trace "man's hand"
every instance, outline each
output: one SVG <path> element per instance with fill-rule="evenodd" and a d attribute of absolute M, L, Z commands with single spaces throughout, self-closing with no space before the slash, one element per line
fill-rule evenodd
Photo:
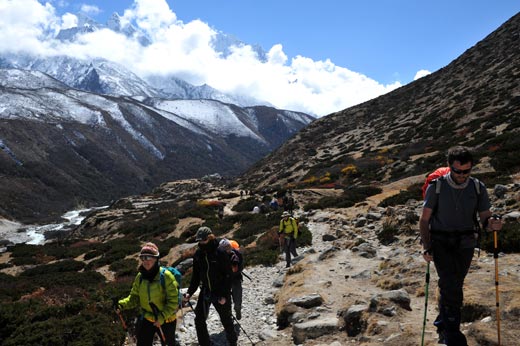
<path fill-rule="evenodd" d="M 182 302 L 183 301 L 185 303 L 189 302 L 189 299 L 192 297 L 188 294 L 186 292 L 183 296 Z"/>
<path fill-rule="evenodd" d="M 500 216 L 496 214 L 493 214 L 488 220 L 488 230 L 493 232 L 496 231 L 500 231 L 502 228 L 503 224 Z"/>
<path fill-rule="evenodd" d="M 224 305 L 226 303 L 226 299 L 225 297 L 221 297 L 218 299 L 218 303 L 221 305 Z"/>
<path fill-rule="evenodd" d="M 430 262 L 433 261 L 433 256 L 429 250 L 424 250 L 423 253 L 423 258 L 426 262 Z"/>

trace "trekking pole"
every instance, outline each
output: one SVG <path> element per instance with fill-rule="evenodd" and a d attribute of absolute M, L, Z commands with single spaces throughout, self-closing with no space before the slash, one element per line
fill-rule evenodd
<path fill-rule="evenodd" d="M 430 263 L 428 260 L 427 265 L 426 273 L 425 286 L 425 305 L 424 312 L 423 325 L 421 341 L 421 346 L 424 346 L 424 339 L 426 324 L 427 313 L 428 299 L 429 284 L 430 278 Z"/>
<path fill-rule="evenodd" d="M 249 340 L 252 344 L 254 346 L 255 344 L 244 329 L 233 314 L 231 314 L 232 318 L 233 318 L 240 328 L 244 333 Z"/>
<path fill-rule="evenodd" d="M 152 309 L 154 316 L 156 322 L 158 319 L 158 312 L 159 312 L 158 308 L 153 302 L 149 302 L 149 304 Z M 158 327 L 160 334 L 161 340 L 161 344 L 164 345 L 166 344 L 166 340 L 165 336 L 161 327 L 160 326 Z"/>
<path fill-rule="evenodd" d="M 498 346 L 501 346 L 500 321 L 499 296 L 499 283 L 498 260 L 498 238 L 497 231 L 495 230 L 493 231 L 494 239 L 494 255 L 493 255 L 495 263 L 495 277 L 496 299 L 496 310 L 497 328 Z M 496 214 L 492 216 L 495 219 L 500 219 L 500 216 Z"/>
<path fill-rule="evenodd" d="M 192 304 L 191 303 L 189 299 L 186 301 L 186 302 L 191 309 L 194 314 L 195 312 L 195 311 Z"/>
<path fill-rule="evenodd" d="M 120 320 L 123 328 L 126 334 L 126 339 L 127 337 L 128 342 L 132 342 L 132 338 L 129 332 L 128 327 L 123 317 L 119 308 L 118 307 L 117 299 L 116 298 L 112 298 L 113 305 L 114 309 Z"/>
<path fill-rule="evenodd" d="M 251 281 L 253 281 L 251 277 L 247 274 L 246 273 L 243 269 L 242 274 Z"/>

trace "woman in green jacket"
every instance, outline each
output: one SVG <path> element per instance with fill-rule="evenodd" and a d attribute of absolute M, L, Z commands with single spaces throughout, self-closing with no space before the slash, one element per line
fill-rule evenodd
<path fill-rule="evenodd" d="M 169 346 L 175 346 L 176 314 L 178 307 L 178 285 L 174 276 L 170 271 L 162 269 L 159 265 L 159 251 L 157 246 L 152 243 L 146 243 L 142 248 L 139 256 L 142 264 L 138 268 L 139 272 L 134 280 L 129 296 L 118 301 L 121 310 L 132 309 L 140 306 L 141 312 L 137 328 L 137 346 L 152 346 L 154 335 L 158 332 L 164 344 L 165 343 Z"/>

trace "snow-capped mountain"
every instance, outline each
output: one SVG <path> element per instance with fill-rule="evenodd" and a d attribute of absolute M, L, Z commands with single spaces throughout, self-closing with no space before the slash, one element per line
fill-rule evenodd
<path fill-rule="evenodd" d="M 120 96 L 139 96 L 175 99 L 210 99 L 233 104 L 243 107 L 259 105 L 271 106 L 268 102 L 241 95 L 233 95 L 221 92 L 207 85 L 196 86 L 172 75 L 160 75 L 140 77 L 119 64 L 99 58 L 83 60 L 65 55 L 44 57 L 27 54 L 0 53 L 0 68 L 34 70 L 42 72 L 51 76 L 73 88 L 109 95 Z M 84 14 L 79 13 L 77 26 L 60 30 L 55 38 L 61 41 L 74 41 L 82 34 L 102 30 L 110 30 L 136 39 L 141 45 L 146 46 L 151 42 L 145 33 L 140 31 L 130 23 L 122 24 L 120 16 L 115 12 L 105 24 L 100 24 Z M 216 50 L 226 56 L 230 54 L 230 45 L 240 46 L 244 44 L 234 37 L 220 32 L 212 40 Z M 265 60 L 266 54 L 261 47 L 255 45 L 254 49 L 259 58 Z"/>
<path fill-rule="evenodd" d="M 216 172 L 226 176 L 236 175 L 278 146 L 297 131 L 314 119 L 306 114 L 280 110 L 264 106 L 243 108 L 213 100 L 169 100 L 157 98 L 102 95 L 70 88 L 49 76 L 35 71 L 5 69 L 0 71 L 0 173 L 3 183 L 0 188 L 0 215 L 23 220 L 35 220 L 58 215 L 79 203 L 104 203 L 120 196 L 142 192 L 165 181 L 190 177 L 197 177 Z"/>
<path fill-rule="evenodd" d="M 103 59 L 83 60 L 66 56 L 58 56 L 42 58 L 24 54 L 4 54 L 0 62 L 0 68 L 19 69 L 38 71 L 45 73 L 62 82 L 70 87 L 101 94 L 112 95 L 133 96 L 133 95 L 165 97 L 168 96 L 155 89 L 142 79 L 130 71 L 118 64 Z"/>
<path fill-rule="evenodd" d="M 207 85 L 195 86 L 181 79 L 171 76 L 149 76 L 144 80 L 119 64 L 102 59 L 83 60 L 67 56 L 57 56 L 41 58 L 25 54 L 0 54 L 0 68 L 9 69 L 20 69 L 38 71 L 45 73 L 64 83 L 70 87 L 101 94 L 119 96 L 133 96 L 156 97 L 171 99 L 210 99 L 235 104 L 242 107 L 258 105 L 264 105 L 271 106 L 267 103 L 249 97 L 232 95 L 221 92 Z"/>
<path fill-rule="evenodd" d="M 138 31 L 134 26 L 129 23 L 122 25 L 120 16 L 114 12 L 105 25 L 99 23 L 82 13 L 77 13 L 78 22 L 78 26 L 60 30 L 56 36 L 56 39 L 63 41 L 74 41 L 79 34 L 92 32 L 103 29 L 108 29 L 118 33 L 121 33 L 128 37 L 136 38 L 141 45 L 146 46 L 150 44 L 150 39 L 145 34 Z"/>

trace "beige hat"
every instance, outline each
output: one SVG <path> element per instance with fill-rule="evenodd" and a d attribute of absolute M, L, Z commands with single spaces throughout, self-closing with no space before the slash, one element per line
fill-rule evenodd
<path fill-rule="evenodd" d="M 149 242 L 145 244 L 144 244 L 141 250 L 140 255 L 140 256 L 147 255 L 155 257 L 159 257 L 160 255 L 158 247 L 153 243 Z"/>
<path fill-rule="evenodd" d="M 282 218 L 289 217 L 290 215 L 290 213 L 286 211 L 284 211 L 281 215 Z"/>

